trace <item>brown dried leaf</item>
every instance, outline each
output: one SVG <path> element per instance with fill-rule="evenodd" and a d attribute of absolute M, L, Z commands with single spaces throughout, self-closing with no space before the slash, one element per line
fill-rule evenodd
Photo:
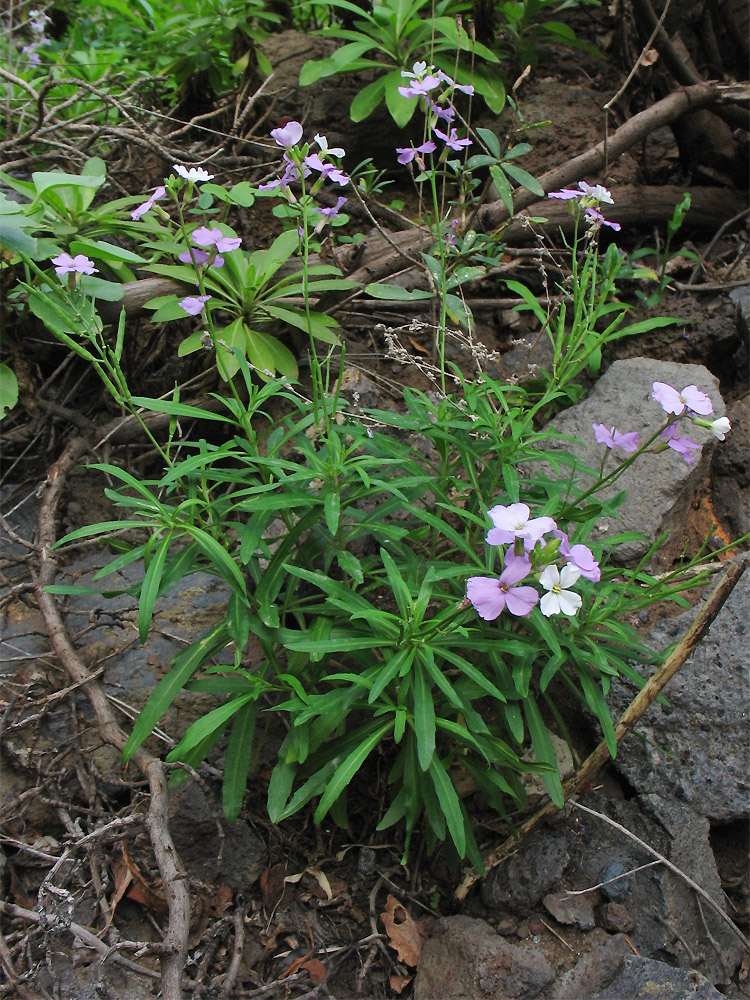
<path fill-rule="evenodd" d="M 398 994 L 401 994 L 406 987 L 412 982 L 413 977 L 407 977 L 396 975 L 395 974 L 390 976 L 389 982 L 392 990 Z"/>
<path fill-rule="evenodd" d="M 273 907 L 279 902 L 283 895 L 285 887 L 285 864 L 278 864 L 270 868 L 265 868 L 260 877 L 260 885 L 263 897 L 264 903 L 267 907 Z"/>
<path fill-rule="evenodd" d="M 399 960 L 410 966 L 414 967 L 418 965 L 421 953 L 422 941 L 418 926 L 402 904 L 390 893 L 387 899 L 385 912 L 381 913 L 381 918 L 389 938 L 389 944 L 397 952 Z"/>
<path fill-rule="evenodd" d="M 326 974 L 325 966 L 317 959 L 312 958 L 302 963 L 301 968 L 307 971 L 313 984 L 318 984 L 323 980 Z"/>

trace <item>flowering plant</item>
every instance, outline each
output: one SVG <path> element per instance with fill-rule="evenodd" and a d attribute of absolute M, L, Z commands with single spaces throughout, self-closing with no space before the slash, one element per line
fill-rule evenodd
<path fill-rule="evenodd" d="M 306 62 L 300 74 L 300 85 L 307 86 L 326 76 L 371 69 L 378 75 L 355 96 L 350 111 L 352 120 L 360 121 L 368 117 L 383 100 L 395 122 L 402 127 L 410 121 L 416 106 L 409 98 L 417 94 L 403 94 L 404 76 L 412 70 L 412 64 L 427 53 L 438 67 L 455 75 L 462 84 L 472 84 L 494 113 L 500 113 L 505 103 L 504 87 L 494 67 L 499 61 L 497 56 L 483 44 L 471 39 L 464 28 L 458 26 L 455 15 L 458 11 L 454 0 L 437 0 L 437 4 L 424 0 L 385 0 L 370 12 L 346 0 L 332 0 L 332 7 L 356 15 L 353 27 L 345 29 L 332 26 L 324 29 L 326 37 L 339 37 L 347 42 L 327 59 Z M 457 52 L 469 53 L 494 66 L 492 71 L 478 63 L 473 66 L 473 72 L 464 64 L 454 74 Z"/>

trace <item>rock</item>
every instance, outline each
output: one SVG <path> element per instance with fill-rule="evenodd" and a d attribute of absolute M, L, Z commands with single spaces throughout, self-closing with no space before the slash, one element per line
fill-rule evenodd
<path fill-rule="evenodd" d="M 711 1000 L 723 998 L 723 994 L 719 993 L 703 975 L 693 970 L 675 968 L 662 962 L 633 955 L 627 955 L 622 960 L 618 975 L 603 991 L 590 995 L 588 1000 L 655 1000 Z"/>
<path fill-rule="evenodd" d="M 603 868 L 599 875 L 599 882 L 604 883 L 601 887 L 601 892 L 609 899 L 614 901 L 621 902 L 625 899 L 630 885 L 629 879 L 624 877 L 627 870 L 622 864 L 615 862 Z"/>
<path fill-rule="evenodd" d="M 604 944 L 597 945 L 579 959 L 575 966 L 562 976 L 556 985 L 552 1000 L 568 1000 L 589 997 L 594 990 L 601 989 L 609 985 L 623 957 L 633 952 L 626 938 L 619 934 L 609 938 Z"/>
<path fill-rule="evenodd" d="M 512 945 L 494 931 L 485 921 L 463 916 L 453 916 L 438 920 L 432 936 L 423 946 L 414 992 L 415 1000 L 532 1000 L 543 995 L 554 979 L 554 973 L 537 948 Z"/>
<path fill-rule="evenodd" d="M 736 320 L 739 331 L 747 337 L 750 326 L 750 286 L 746 285 L 735 289 L 729 293 L 729 298 L 735 307 L 736 313 Z"/>
<path fill-rule="evenodd" d="M 555 892 L 544 897 L 544 906 L 557 921 L 564 924 L 575 924 L 583 930 L 591 930 L 596 926 L 592 901 L 587 895 L 579 896 L 570 895 L 565 891 Z"/>
<path fill-rule="evenodd" d="M 712 504 L 715 516 L 727 532 L 729 540 L 734 540 L 750 532 L 750 467 L 747 462 L 750 451 L 750 393 L 733 405 L 727 413 L 733 429 L 722 444 L 714 450 L 711 467 L 712 487 Z"/>
<path fill-rule="evenodd" d="M 570 749 L 567 742 L 548 729 L 548 736 L 554 752 L 561 781 L 565 781 L 574 772 L 574 763 Z M 527 795 L 529 805 L 533 805 L 537 802 L 547 793 L 541 776 L 537 774 L 524 773 L 519 777 Z M 536 751 L 532 748 L 522 756 L 523 760 L 537 763 Z"/>
<path fill-rule="evenodd" d="M 663 865 L 643 866 L 654 862 L 653 855 L 616 829 L 596 817 L 585 815 L 583 840 L 575 851 L 571 848 L 572 859 L 566 871 L 566 883 L 581 888 L 597 884 L 604 868 L 616 865 L 633 873 L 628 876 L 627 911 L 636 917 L 630 938 L 640 954 L 668 960 L 684 968 L 696 966 L 715 984 L 727 984 L 742 957 L 741 943 L 728 926 L 705 901 L 698 905 L 696 893 L 684 880 Z M 710 844 L 708 821 L 680 802 L 665 800 L 654 794 L 617 802 L 592 793 L 580 801 L 608 816 L 658 852 L 704 889 L 720 906 L 724 906 L 721 884 Z"/>
<path fill-rule="evenodd" d="M 203 789 L 189 778 L 171 792 L 168 809 L 169 828 L 179 856 L 190 876 L 197 880 L 217 885 L 225 883 L 234 890 L 249 896 L 266 863 L 266 848 L 262 841 L 255 835 L 247 822 L 241 818 L 231 823 L 224 822 L 218 802 L 210 803 Z M 221 842 L 216 821 L 221 823 L 224 834 L 223 849 L 219 857 Z"/>
<path fill-rule="evenodd" d="M 680 389 L 692 383 L 711 396 L 716 417 L 725 414 L 717 379 L 703 366 L 636 358 L 614 362 L 583 401 L 558 415 L 550 422 L 549 429 L 580 440 L 580 445 L 563 442 L 551 442 L 550 449 L 564 449 L 577 457 L 586 466 L 598 470 L 606 447 L 596 442 L 591 424 L 598 423 L 617 427 L 621 432 L 638 431 L 642 442 L 663 423 L 664 411 L 651 397 L 652 382 L 663 381 Z M 628 564 L 642 557 L 652 542 L 684 512 L 690 511 L 693 497 L 706 481 L 713 438 L 708 430 L 688 424 L 681 434 L 704 446 L 691 467 L 672 448 L 656 454 L 650 452 L 643 455 L 614 483 L 597 494 L 597 499 L 611 499 L 623 490 L 627 490 L 627 497 L 615 516 L 601 516 L 592 537 L 598 541 L 620 532 L 640 532 L 648 541 L 633 541 L 617 547 L 613 557 L 618 563 Z M 685 528 L 673 525 L 672 536 L 681 536 Z M 605 471 L 614 466 L 610 456 Z M 626 457 L 615 450 L 615 458 Z M 671 540 L 679 546 L 680 537 Z M 582 485 L 592 480 L 585 476 Z"/>
<path fill-rule="evenodd" d="M 654 792 L 664 799 L 676 796 L 716 823 L 728 823 L 747 816 L 750 767 L 747 722 L 750 712 L 750 686 L 748 682 L 747 660 L 750 595 L 750 572 L 745 572 L 703 640 L 664 691 L 670 706 L 652 705 L 638 724 L 638 733 L 624 738 L 614 766 L 638 792 Z M 664 621 L 650 631 L 645 640 L 649 647 L 660 650 L 683 634 L 695 618 L 696 609 Z M 633 689 L 615 679 L 608 699 L 615 718 L 633 698 Z"/>
<path fill-rule="evenodd" d="M 563 874 L 569 859 L 567 840 L 565 836 L 547 829 L 535 832 L 522 844 L 517 853 L 497 868 L 492 870 L 482 884 L 481 892 L 484 903 L 488 906 L 506 909 L 522 914 L 528 914 L 557 883 Z"/>
<path fill-rule="evenodd" d="M 614 933 L 619 933 L 628 934 L 634 929 L 634 920 L 627 908 L 619 902 L 609 902 L 603 907 L 601 917 L 601 924 L 605 929 Z"/>

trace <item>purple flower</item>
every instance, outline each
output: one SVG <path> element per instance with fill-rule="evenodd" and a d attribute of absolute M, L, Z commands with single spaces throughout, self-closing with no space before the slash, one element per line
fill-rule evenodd
<path fill-rule="evenodd" d="M 487 621 L 495 620 L 506 607 L 513 616 L 528 616 L 540 599 L 536 590 L 529 586 L 519 587 L 514 585 L 527 576 L 530 570 L 530 562 L 526 559 L 514 559 L 504 570 L 498 579 L 486 577 L 472 577 L 467 580 L 467 596 L 481 618 Z"/>
<path fill-rule="evenodd" d="M 98 273 L 98 269 L 94 266 L 94 262 L 81 253 L 72 258 L 68 253 L 65 252 L 50 260 L 55 266 L 56 274 L 61 277 L 66 274 L 70 273 L 91 274 Z"/>
<path fill-rule="evenodd" d="M 559 191 L 552 192 L 548 192 L 547 197 L 564 200 L 571 200 L 582 196 L 582 192 L 564 188 Z"/>
<path fill-rule="evenodd" d="M 486 538 L 487 544 L 498 545 L 512 542 L 518 537 L 523 538 L 525 543 L 530 542 L 529 548 L 533 548 L 534 544 L 547 532 L 553 530 L 556 526 L 555 521 L 549 515 L 530 519 L 530 508 L 525 503 L 516 503 L 509 506 L 497 505 L 489 510 L 488 514 L 494 525 L 487 534 Z"/>
<path fill-rule="evenodd" d="M 243 240 L 239 237 L 226 237 L 218 227 L 215 227 L 210 229 L 204 226 L 192 232 L 192 239 L 196 245 L 204 247 L 214 247 L 217 253 L 229 252 L 237 249 Z"/>
<path fill-rule="evenodd" d="M 154 191 L 147 201 L 140 205 L 131 212 L 131 219 L 136 222 L 153 207 L 154 202 L 165 197 L 166 191 L 165 186 L 159 186 Z"/>
<path fill-rule="evenodd" d="M 412 146 L 404 148 L 396 148 L 396 151 L 399 155 L 397 159 L 398 162 L 405 165 L 411 162 L 416 158 L 418 158 L 418 154 L 432 153 L 437 149 L 436 144 L 430 140 L 417 147 Z"/>
<path fill-rule="evenodd" d="M 582 577 L 597 583 L 601 578 L 599 563 L 595 559 L 593 553 L 589 547 L 581 543 L 570 546 L 568 535 L 559 529 L 555 529 L 552 534 L 561 540 L 559 551 L 564 558 L 579 569 Z"/>
<path fill-rule="evenodd" d="M 184 252 L 179 255 L 178 259 L 182 262 L 189 264 L 194 264 L 200 267 L 207 264 L 216 268 L 221 268 L 224 264 L 224 258 L 218 255 L 211 259 L 211 255 L 206 251 L 201 249 L 194 248 Z"/>
<path fill-rule="evenodd" d="M 452 88 L 470 96 L 474 96 L 475 90 L 472 85 L 460 85 L 441 70 L 437 70 L 437 75 L 440 81 L 445 83 Z"/>
<path fill-rule="evenodd" d="M 207 295 L 201 296 L 189 296 L 183 299 L 179 302 L 179 306 L 189 315 L 193 316 L 199 314 L 202 310 L 205 304 L 213 296 Z"/>
<path fill-rule="evenodd" d="M 611 228 L 615 231 L 620 231 L 622 226 L 618 223 L 606 220 L 602 214 L 592 208 L 588 208 L 584 211 L 586 216 L 589 221 L 598 226 L 605 225 Z"/>
<path fill-rule="evenodd" d="M 701 447 L 690 439 L 676 436 L 677 427 L 676 424 L 670 424 L 659 436 L 667 440 L 668 446 L 682 456 L 688 465 L 692 464 L 696 457 L 693 451 L 699 451 Z"/>
<path fill-rule="evenodd" d="M 568 616 L 574 616 L 582 605 L 582 599 L 580 595 L 566 589 L 576 583 L 581 575 L 581 569 L 569 562 L 561 571 L 554 565 L 549 565 L 544 569 L 539 578 L 539 582 L 549 592 L 542 597 L 540 604 L 540 610 L 545 617 L 562 613 Z"/>
<path fill-rule="evenodd" d="M 187 168 L 181 165 L 173 164 L 173 168 L 178 175 L 191 182 L 204 182 L 213 179 L 214 175 L 209 174 L 203 167 L 191 168 Z"/>
<path fill-rule="evenodd" d="M 270 134 L 271 136 L 279 146 L 289 149 L 297 144 L 301 138 L 303 133 L 303 126 L 298 122 L 294 121 L 290 121 L 284 127 L 273 129 Z"/>
<path fill-rule="evenodd" d="M 412 85 L 408 87 L 398 86 L 398 92 L 403 96 L 409 98 L 422 97 L 426 97 L 429 92 L 439 85 L 440 81 L 437 76 L 427 75 L 421 80 L 413 79 Z"/>
<path fill-rule="evenodd" d="M 472 144 L 470 138 L 458 139 L 456 128 L 451 128 L 449 136 L 442 132 L 437 127 L 433 127 L 433 132 L 446 143 L 446 146 L 458 152 L 463 148 Z"/>
<path fill-rule="evenodd" d="M 683 413 L 687 408 L 696 413 L 706 415 L 712 412 L 713 408 L 710 398 L 693 384 L 686 387 L 680 392 L 668 384 L 661 382 L 654 382 L 652 386 L 652 398 L 661 405 L 665 412 L 678 415 Z"/>
<path fill-rule="evenodd" d="M 437 118 L 444 121 L 450 126 L 454 120 L 456 113 L 454 108 L 450 105 L 448 107 L 444 108 L 431 100 L 430 98 L 426 98 L 428 114 L 435 114 Z"/>
<path fill-rule="evenodd" d="M 41 59 L 37 51 L 36 51 L 40 43 L 38 41 L 33 43 L 23 46 L 21 50 L 22 54 L 26 56 L 30 65 L 35 67 L 40 65 Z"/>
<path fill-rule="evenodd" d="M 319 208 L 315 208 L 314 211 L 323 215 L 326 220 L 330 220 L 338 215 L 342 207 L 347 201 L 346 197 L 340 196 L 338 198 L 335 206 Z"/>
<path fill-rule="evenodd" d="M 592 424 L 597 442 L 605 445 L 610 449 L 618 447 L 624 451 L 631 453 L 636 451 L 638 446 L 639 436 L 638 432 L 629 432 L 624 434 L 620 432 L 614 427 L 608 428 L 603 424 Z"/>

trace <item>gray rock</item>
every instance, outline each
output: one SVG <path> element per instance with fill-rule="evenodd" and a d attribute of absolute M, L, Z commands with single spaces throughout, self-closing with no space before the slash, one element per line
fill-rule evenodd
<path fill-rule="evenodd" d="M 619 934 L 608 938 L 605 943 L 595 946 L 578 961 L 575 966 L 563 975 L 556 986 L 553 996 L 554 1000 L 570 1000 L 574 997 L 578 1000 L 589 997 L 594 990 L 602 989 L 610 984 L 622 958 L 633 951 L 624 935 Z"/>
<path fill-rule="evenodd" d="M 535 908 L 542 899 L 559 881 L 569 860 L 567 839 L 564 835 L 547 829 L 535 832 L 521 846 L 518 852 L 497 868 L 493 869 L 482 883 L 481 892 L 484 903 L 489 906 L 510 910 L 525 915 Z"/>
<path fill-rule="evenodd" d="M 566 873 L 566 883 L 582 888 L 598 884 L 602 870 L 615 862 L 632 872 L 626 901 L 628 912 L 637 916 L 630 936 L 640 954 L 670 961 L 685 968 L 696 966 L 715 984 L 727 984 L 742 957 L 742 944 L 726 923 L 704 900 L 699 908 L 696 894 L 683 879 L 662 865 L 645 868 L 640 867 L 654 861 L 653 855 L 616 829 L 598 818 L 578 812 L 578 816 L 583 832 Z M 592 793 L 581 802 L 608 816 L 662 855 L 705 890 L 720 906 L 724 906 L 721 884 L 709 840 L 709 822 L 684 804 L 651 795 L 629 800 L 606 800 Z"/>
<path fill-rule="evenodd" d="M 624 877 L 626 874 L 626 868 L 621 864 L 616 862 L 607 866 L 600 872 L 599 881 L 603 884 L 601 890 L 603 894 L 610 900 L 618 902 L 622 902 L 626 897 L 630 884 L 629 877 Z"/>
<path fill-rule="evenodd" d="M 732 405 L 727 413 L 733 428 L 725 440 L 714 451 L 711 467 L 712 487 L 712 504 L 715 516 L 725 528 L 732 541 L 750 532 L 750 464 L 748 460 L 750 453 L 750 393 Z"/>
<path fill-rule="evenodd" d="M 750 715 L 750 674 L 748 670 L 748 629 L 750 622 L 750 571 L 744 574 L 703 640 L 665 690 L 670 706 L 652 705 L 637 726 L 637 733 L 624 738 L 614 765 L 638 792 L 653 792 L 665 799 L 675 795 L 715 822 L 727 823 L 747 816 L 750 799 L 748 787 L 750 771 L 750 737 L 747 720 Z M 646 644 L 660 650 L 684 634 L 696 615 L 695 608 L 679 616 L 663 621 L 648 633 Z M 616 679 L 611 686 L 610 703 L 615 718 L 633 698 L 634 690 Z"/>
<path fill-rule="evenodd" d="M 590 996 L 590 1000 L 652 1000 L 713 1000 L 723 997 L 702 974 L 693 970 L 677 969 L 662 962 L 633 955 L 627 955 L 622 960 L 618 975 L 606 989 Z"/>
<path fill-rule="evenodd" d="M 432 937 L 424 943 L 415 984 L 414 1000 L 532 1000 L 543 995 L 554 979 L 554 973 L 537 948 L 512 945 L 494 931 L 485 921 L 463 916 L 441 918 L 436 924 Z"/>
<path fill-rule="evenodd" d="M 746 285 L 732 290 L 729 294 L 729 298 L 735 306 L 737 327 L 746 337 L 750 328 L 750 286 Z"/>
<path fill-rule="evenodd" d="M 587 895 L 579 896 L 570 895 L 564 890 L 559 892 L 551 893 L 544 897 L 543 903 L 548 912 L 559 922 L 565 924 L 575 924 L 583 930 L 590 930 L 595 927 L 594 908 L 591 900 Z"/>
<path fill-rule="evenodd" d="M 171 792 L 168 810 L 169 826 L 178 854 L 190 876 L 198 880 L 216 885 L 225 883 L 235 890 L 249 896 L 266 863 L 266 847 L 243 818 L 227 824 L 222 818 L 220 803 L 208 801 L 204 790 L 189 778 Z M 224 835 L 222 846 L 217 824 L 221 824 Z"/>
<path fill-rule="evenodd" d="M 595 440 L 592 424 L 601 423 L 624 432 L 639 431 L 641 443 L 655 432 L 663 421 L 664 411 L 651 397 L 652 382 L 663 381 L 679 389 L 694 384 L 711 396 L 716 417 L 725 413 L 717 379 L 704 367 L 642 358 L 615 361 L 583 401 L 558 415 L 550 422 L 549 429 L 578 439 L 581 443 L 553 442 L 550 448 L 567 450 L 588 467 L 598 470 L 606 448 Z M 602 515 L 592 537 L 600 541 L 620 532 L 639 532 L 649 540 L 629 542 L 617 547 L 614 557 L 618 563 L 627 564 L 642 557 L 653 540 L 669 527 L 673 512 L 680 512 L 706 475 L 713 439 L 709 431 L 688 423 L 681 434 L 704 446 L 691 467 L 670 448 L 657 454 L 649 452 L 640 457 L 617 481 L 597 494 L 598 499 L 609 500 L 625 489 L 627 497 L 615 516 Z M 615 449 L 615 460 L 628 457 Z M 609 455 L 606 470 L 615 467 Z M 590 484 L 592 478 L 584 477 L 580 485 Z"/>

